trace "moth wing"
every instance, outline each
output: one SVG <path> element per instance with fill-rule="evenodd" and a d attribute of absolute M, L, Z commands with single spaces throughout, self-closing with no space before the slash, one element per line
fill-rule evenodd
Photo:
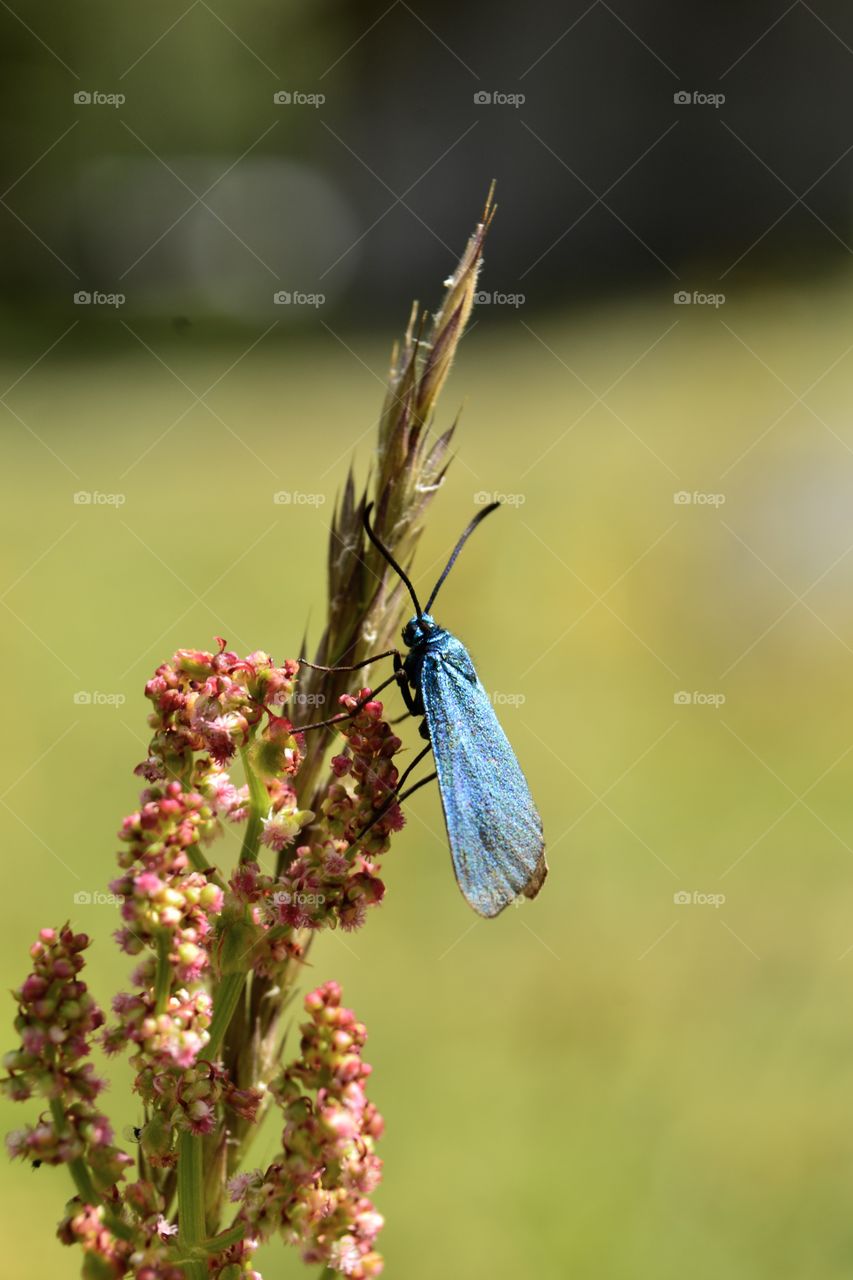
<path fill-rule="evenodd" d="M 547 874 L 541 820 L 520 767 L 464 646 L 449 635 L 446 644 L 424 655 L 420 684 L 455 874 L 464 897 L 478 914 L 493 918 L 521 894 L 535 898 Z"/>

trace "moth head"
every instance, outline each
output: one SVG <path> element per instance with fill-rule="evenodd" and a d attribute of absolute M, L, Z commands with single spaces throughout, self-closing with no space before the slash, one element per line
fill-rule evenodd
<path fill-rule="evenodd" d="M 410 648 L 427 639 L 438 630 L 437 624 L 429 614 L 419 614 L 410 619 L 403 629 L 402 636 L 404 644 Z"/>

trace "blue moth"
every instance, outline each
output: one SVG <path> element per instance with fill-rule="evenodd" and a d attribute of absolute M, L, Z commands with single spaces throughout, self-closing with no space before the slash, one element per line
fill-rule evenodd
<path fill-rule="evenodd" d="M 377 537 L 370 523 L 371 505 L 364 511 L 364 526 L 369 538 L 403 581 L 417 610 L 401 632 L 407 651 L 405 658 L 392 650 L 396 676 L 409 712 L 422 718 L 421 733 L 428 743 L 400 779 L 394 799 L 399 799 L 404 780 L 431 749 L 436 771 L 416 784 L 417 788 L 437 777 L 456 882 L 470 906 L 482 917 L 493 918 L 519 897 L 535 898 L 548 875 L 541 820 L 522 770 L 464 645 L 431 617 L 430 608 L 464 544 L 477 525 L 500 504 L 492 502 L 472 519 L 457 544 L 423 609 L 410 579 Z"/>

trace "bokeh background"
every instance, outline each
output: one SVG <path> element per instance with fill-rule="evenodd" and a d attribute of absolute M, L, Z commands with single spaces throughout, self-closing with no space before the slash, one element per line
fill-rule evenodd
<path fill-rule="evenodd" d="M 26 949 L 40 925 L 69 918 L 95 936 L 90 982 L 106 1003 L 129 967 L 112 945 L 113 908 L 74 899 L 104 889 L 146 741 L 144 679 L 178 646 L 205 646 L 222 633 L 235 648 L 296 655 L 306 622 L 319 635 L 329 517 L 348 465 L 366 477 L 389 348 L 415 296 L 433 307 L 495 176 L 500 208 L 488 242 L 482 302 L 444 398 L 440 427 L 465 403 L 455 459 L 422 541 L 415 576 L 427 584 L 482 493 L 504 495 L 507 506 L 470 545 L 442 593 L 440 618 L 469 644 L 544 813 L 552 874 L 539 900 L 490 923 L 476 921 L 454 887 L 435 791 L 420 792 L 385 868 L 389 896 L 361 933 L 320 939 L 311 980 L 337 977 L 369 1030 L 374 1096 L 386 1117 L 383 1246 L 389 1277 L 596 1275 L 597 1280 L 848 1276 L 853 1258 L 853 801 L 853 525 L 852 14 L 839 0 L 703 5 L 408 3 L 252 4 L 20 5 L 2 6 L 2 467 L 4 720 L 0 814 L 6 879 L 0 953 L 7 988 L 27 972 Z M 4 1275 L 74 1277 L 80 1260 L 51 1236 L 70 1186 L 61 1170 L 0 1166 Z M 298 1276 L 300 1261 L 278 1244 L 262 1255 L 267 1278 Z M 120 1070 L 108 1104 L 118 1126 L 139 1121 Z M 4 1107 L 4 1129 L 20 1125 L 33 1108 Z M 258 1142 L 259 1163 L 275 1149 L 272 1130 Z"/>

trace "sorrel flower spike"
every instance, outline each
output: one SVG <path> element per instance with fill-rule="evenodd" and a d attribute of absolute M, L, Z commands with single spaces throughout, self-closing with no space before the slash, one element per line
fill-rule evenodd
<path fill-rule="evenodd" d="M 414 304 L 403 340 L 393 346 L 385 398 L 380 419 L 373 479 L 358 496 L 351 470 L 334 515 L 328 550 L 328 608 L 326 625 L 313 661 L 328 668 L 361 663 L 372 654 L 388 649 L 397 638 L 405 606 L 404 591 L 382 556 L 364 537 L 363 512 L 373 494 L 373 525 L 381 541 L 404 567 L 410 564 L 419 539 L 423 515 L 445 476 L 456 422 L 432 440 L 429 435 L 440 396 L 471 314 L 483 259 L 484 242 L 496 210 L 493 183 L 479 221 L 453 273 L 446 279 L 443 303 L 431 319 Z M 303 705 L 337 708 L 340 695 L 351 689 L 351 679 L 342 671 L 319 671 L 303 665 L 298 679 Z M 318 766 L 302 770 L 298 789 L 301 803 L 311 809 Z M 328 742 L 333 733 L 323 735 Z"/>

